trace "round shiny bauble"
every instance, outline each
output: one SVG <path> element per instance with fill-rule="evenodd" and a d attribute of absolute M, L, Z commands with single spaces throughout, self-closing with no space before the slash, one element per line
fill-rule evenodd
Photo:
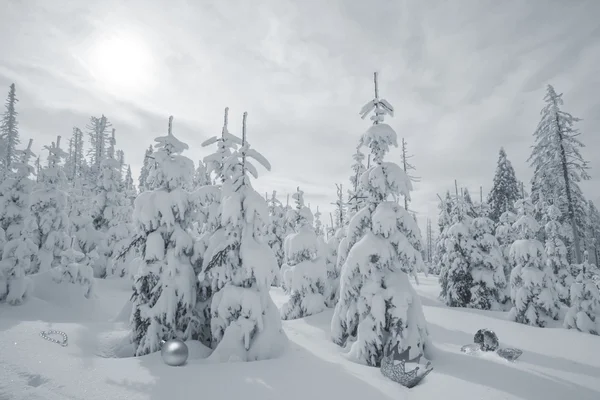
<path fill-rule="evenodd" d="M 161 355 L 163 360 L 167 365 L 174 366 L 180 366 L 186 363 L 189 355 L 189 351 L 187 345 L 182 341 L 178 339 L 172 339 L 162 343 L 161 351 Z"/>

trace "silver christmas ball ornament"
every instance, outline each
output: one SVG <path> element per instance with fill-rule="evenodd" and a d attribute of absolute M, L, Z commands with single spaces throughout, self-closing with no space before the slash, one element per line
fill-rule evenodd
<path fill-rule="evenodd" d="M 186 363 L 187 359 L 189 355 L 189 351 L 187 345 L 182 341 L 178 339 L 173 339 L 166 341 L 161 341 L 162 346 L 161 349 L 161 355 L 163 360 L 167 365 L 174 366 L 180 366 Z"/>

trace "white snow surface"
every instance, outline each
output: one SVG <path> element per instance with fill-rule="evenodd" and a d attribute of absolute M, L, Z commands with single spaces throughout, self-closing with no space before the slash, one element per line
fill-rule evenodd
<path fill-rule="evenodd" d="M 420 296 L 434 348 L 432 352 L 433 371 L 415 388 L 407 389 L 385 378 L 378 369 L 350 362 L 343 355 L 343 350 L 331 342 L 329 327 L 333 309 L 299 320 L 283 321 L 283 327 L 290 341 L 285 352 L 279 358 L 256 362 L 217 362 L 208 357 L 211 351 L 194 341 L 189 341 L 190 355 L 187 364 L 181 367 L 169 367 L 162 362 L 159 352 L 140 357 L 129 357 L 131 350 L 121 344 L 130 331 L 126 325 L 130 307 L 131 282 L 127 279 L 114 278 L 97 281 L 96 296 L 86 300 L 79 290 L 57 290 L 50 286 L 51 279 L 32 276 L 36 283 L 32 296 L 21 306 L 0 305 L 0 399 L 21 400 L 183 400 L 192 398 L 261 400 L 354 399 L 426 400 L 437 399 L 535 400 L 597 400 L 600 396 L 600 339 L 596 336 L 561 328 L 559 321 L 547 328 L 537 328 L 507 321 L 507 313 L 445 307 L 436 299 L 440 289 L 436 277 L 419 276 L 421 284 L 415 289 Z M 509 363 L 492 354 L 477 356 L 460 353 L 460 346 L 473 342 L 473 335 L 479 328 L 489 328 L 497 333 L 502 347 L 517 347 L 525 351 L 516 363 Z M 39 331 L 58 328 L 69 335 L 69 345 L 65 347 L 43 340 Z M 272 288 L 271 297 L 279 308 L 288 297 L 278 288 Z"/>

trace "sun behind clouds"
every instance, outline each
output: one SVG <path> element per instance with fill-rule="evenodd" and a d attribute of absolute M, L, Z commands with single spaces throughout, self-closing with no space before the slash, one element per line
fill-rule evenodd
<path fill-rule="evenodd" d="M 153 74 L 156 62 L 151 49 L 142 37 L 134 33 L 123 31 L 119 31 L 101 35 L 93 43 L 89 50 L 86 63 L 92 76 L 108 91 L 117 94 L 139 94 L 150 90 L 155 84 L 157 77 Z"/>

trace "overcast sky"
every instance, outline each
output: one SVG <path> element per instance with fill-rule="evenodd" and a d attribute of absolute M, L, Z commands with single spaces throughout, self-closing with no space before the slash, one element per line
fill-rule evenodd
<path fill-rule="evenodd" d="M 486 194 L 491 184 L 500 146 L 504 146 L 520 180 L 529 181 L 532 173 L 526 162 L 548 82 L 564 94 L 565 110 L 584 120 L 578 124 L 585 144 L 584 156 L 591 161 L 593 180 L 582 185 L 586 196 L 598 202 L 600 196 L 600 1 L 541 1 L 325 0 L 211 1 L 153 0 L 0 0 L 0 87 L 17 86 L 22 142 L 33 137 L 36 150 L 58 136 L 70 137 L 73 126 L 84 127 L 90 115 L 106 114 L 117 130 L 117 142 L 137 176 L 146 146 L 166 131 L 168 115 L 174 115 L 174 134 L 191 146 L 187 155 L 196 161 L 208 153 L 199 145 L 207 138 L 220 133 L 224 106 L 230 106 L 231 132 L 240 132 L 242 112 L 248 111 L 248 134 L 251 145 L 270 159 L 274 171 L 262 175 L 254 184 L 260 192 L 276 190 L 284 197 L 300 184 L 313 208 L 319 204 L 327 222 L 335 196 L 335 183 L 349 184 L 351 158 L 359 137 L 370 124 L 359 117 L 359 109 L 373 97 L 372 72 L 380 72 L 380 94 L 396 107 L 396 117 L 387 121 L 408 143 L 421 182 L 416 184 L 411 207 L 417 212 L 422 228 L 427 217 L 437 219 L 436 195 L 454 187 L 454 178 L 477 198 L 480 185 Z M 398 150 L 388 158 L 399 161 Z"/>

